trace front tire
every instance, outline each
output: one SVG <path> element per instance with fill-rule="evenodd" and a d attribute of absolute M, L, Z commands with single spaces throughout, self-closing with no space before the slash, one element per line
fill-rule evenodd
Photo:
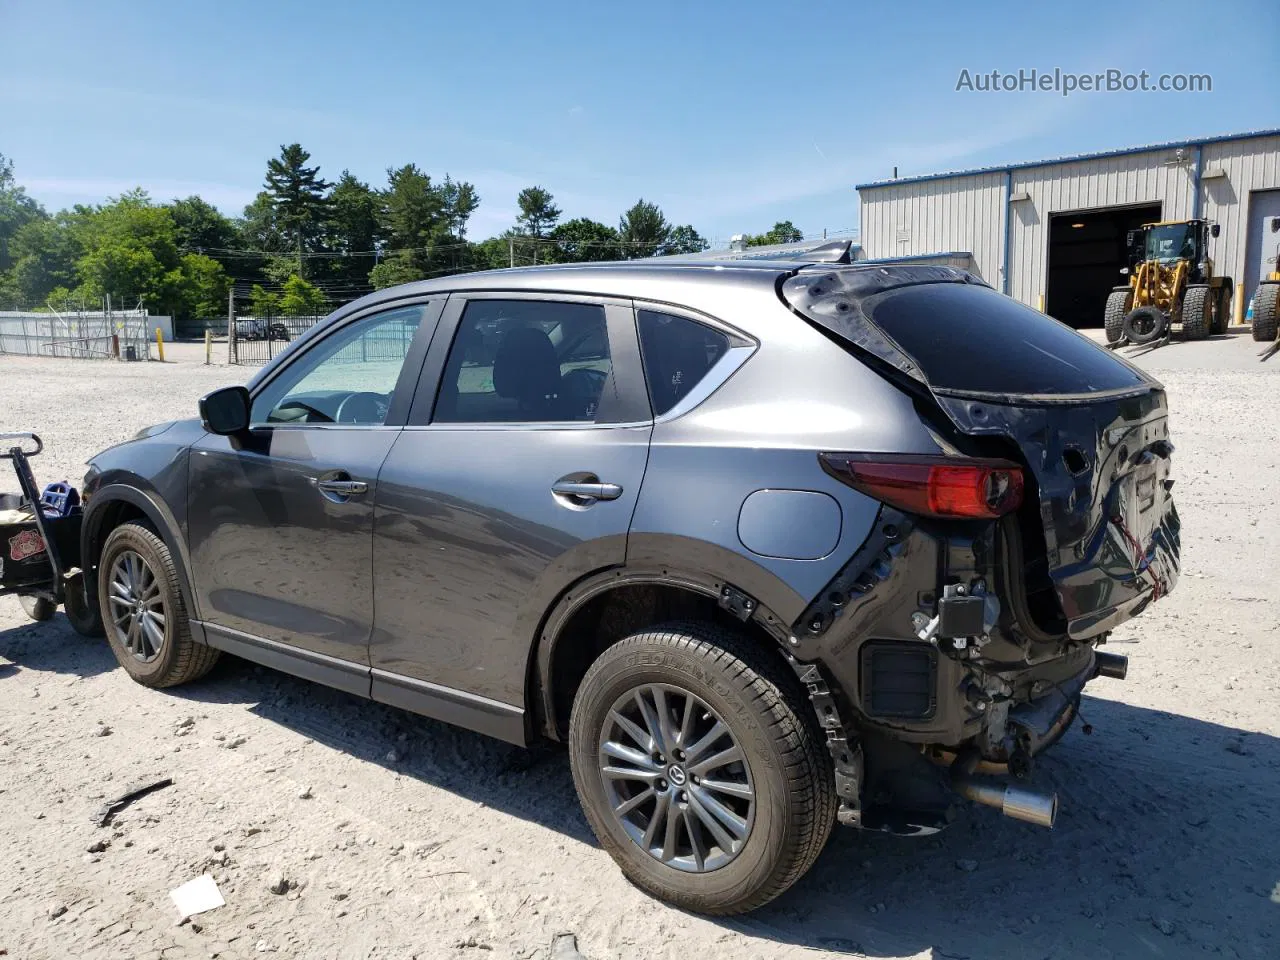
<path fill-rule="evenodd" d="M 99 606 L 111 648 L 118 662 L 134 680 L 146 686 L 158 688 L 173 686 L 194 680 L 207 673 L 217 661 L 220 651 L 193 641 L 176 568 L 166 544 L 151 529 L 138 522 L 128 522 L 114 529 L 106 540 L 99 563 Z"/>
<path fill-rule="evenodd" d="M 1203 340 L 1209 336 L 1212 324 L 1212 309 L 1210 297 L 1211 290 L 1206 286 L 1190 286 L 1185 292 L 1182 315 L 1182 326 L 1184 337 L 1189 340 Z"/>
<path fill-rule="evenodd" d="M 30 596 L 19 596 L 20 604 L 26 614 L 32 621 L 39 622 L 47 621 L 53 617 L 56 612 L 57 606 L 54 602 L 44 597 Z"/>
<path fill-rule="evenodd" d="M 1132 303 L 1132 291 L 1127 288 L 1111 291 L 1106 302 L 1104 317 L 1104 329 L 1106 341 L 1113 344 L 1119 342 L 1123 336 L 1124 319 Z"/>
<path fill-rule="evenodd" d="M 587 818 L 601 844 L 632 882 L 652 895 L 683 908 L 707 914 L 735 914 L 758 908 L 784 892 L 809 869 L 825 844 L 835 820 L 836 800 L 832 762 L 804 689 L 779 656 L 732 632 L 708 623 L 677 623 L 634 634 L 605 651 L 590 667 L 573 702 L 569 740 L 573 777 Z"/>

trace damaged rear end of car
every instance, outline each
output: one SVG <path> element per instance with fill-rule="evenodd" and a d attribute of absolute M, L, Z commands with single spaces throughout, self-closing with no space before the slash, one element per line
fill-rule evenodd
<path fill-rule="evenodd" d="M 1124 678 L 1126 658 L 1099 651 L 1110 631 L 1174 588 L 1179 572 L 1179 521 L 1170 493 L 1172 444 L 1162 385 L 1070 329 L 950 267 L 886 266 L 807 267 L 779 280 L 779 294 L 790 309 L 913 398 L 916 411 L 939 445 L 936 457 L 854 450 L 827 450 L 818 457 L 823 470 L 882 504 L 871 536 L 793 625 L 792 653 L 802 663 L 819 665 L 835 679 L 848 739 L 833 736 L 842 821 L 910 834 L 940 828 L 954 816 L 957 795 L 1029 822 L 1053 826 L 1057 796 L 1029 788 L 1036 757 L 1060 738 L 1078 713 L 1081 690 L 1096 676 Z"/>

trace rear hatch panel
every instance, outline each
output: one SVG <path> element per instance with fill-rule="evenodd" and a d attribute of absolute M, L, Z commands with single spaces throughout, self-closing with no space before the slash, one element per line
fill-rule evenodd
<path fill-rule="evenodd" d="M 1176 585 L 1180 567 L 1180 523 L 1170 492 L 1171 445 L 1163 390 L 1153 390 L 1141 395 L 1068 405 L 1021 406 L 939 396 L 939 405 L 962 432 L 974 436 L 1001 436 L 1016 442 L 1035 481 L 1047 565 L 1071 638 L 1092 638 L 1128 619 Z"/>
<path fill-rule="evenodd" d="M 949 267 L 893 266 L 860 267 L 803 269 L 783 282 L 780 293 L 792 309 L 900 383 L 928 396 L 960 433 L 972 437 L 997 437 L 1015 445 L 1034 483 L 1045 550 L 1040 569 L 1053 584 L 1069 637 L 1091 638 L 1130 618 L 1175 586 L 1179 569 L 1179 521 L 1169 492 L 1171 455 L 1165 394 L 1159 382 L 1060 323 L 994 291 L 969 274 Z"/>

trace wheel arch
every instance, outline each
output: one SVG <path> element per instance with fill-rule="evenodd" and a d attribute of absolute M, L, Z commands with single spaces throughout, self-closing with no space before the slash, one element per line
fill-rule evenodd
<path fill-rule="evenodd" d="M 190 576 L 189 558 L 179 522 L 165 504 L 135 486 L 120 482 L 112 482 L 95 491 L 84 513 L 81 530 L 81 566 L 86 582 L 86 597 L 96 604 L 98 564 L 104 544 L 111 531 L 121 524 L 136 520 L 145 520 L 167 546 L 177 570 L 184 603 L 193 621 L 199 618 Z"/>
<path fill-rule="evenodd" d="M 789 622 L 759 599 L 724 579 L 672 565 L 636 567 L 622 566 L 598 570 L 567 587 L 546 612 L 529 653 L 526 692 L 532 734 L 563 741 L 568 725 L 568 710 L 586 669 L 603 650 L 647 625 L 679 619 L 700 619 L 720 623 L 757 637 L 760 642 L 785 650 L 790 631 Z M 750 610 L 743 609 L 743 598 L 750 602 Z"/>

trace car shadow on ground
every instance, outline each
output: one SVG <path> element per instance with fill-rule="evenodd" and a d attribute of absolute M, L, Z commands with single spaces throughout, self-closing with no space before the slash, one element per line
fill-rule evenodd
<path fill-rule="evenodd" d="M 1178 957 L 1211 953 L 1241 957 L 1274 957 L 1280 949 L 1280 837 L 1275 810 L 1280 791 L 1280 739 L 1174 714 L 1086 696 L 1082 712 L 1094 731 L 1087 737 L 1080 722 L 1036 767 L 1034 785 L 1060 792 L 1061 814 L 1053 831 L 1008 820 L 985 808 L 971 808 L 950 830 L 931 838 L 902 839 L 838 828 L 816 866 L 785 895 L 753 915 L 716 921 L 748 936 L 830 952 L 890 956 L 925 953 L 937 958 Z M 595 846 L 578 806 L 564 750 L 555 747 L 526 750 L 225 656 L 207 679 L 166 693 L 195 702 L 244 704 L 251 713 L 362 759 Z M 0 654 L 19 669 L 92 676 L 116 666 L 106 643 L 79 638 L 60 620 L 0 631 Z"/>

